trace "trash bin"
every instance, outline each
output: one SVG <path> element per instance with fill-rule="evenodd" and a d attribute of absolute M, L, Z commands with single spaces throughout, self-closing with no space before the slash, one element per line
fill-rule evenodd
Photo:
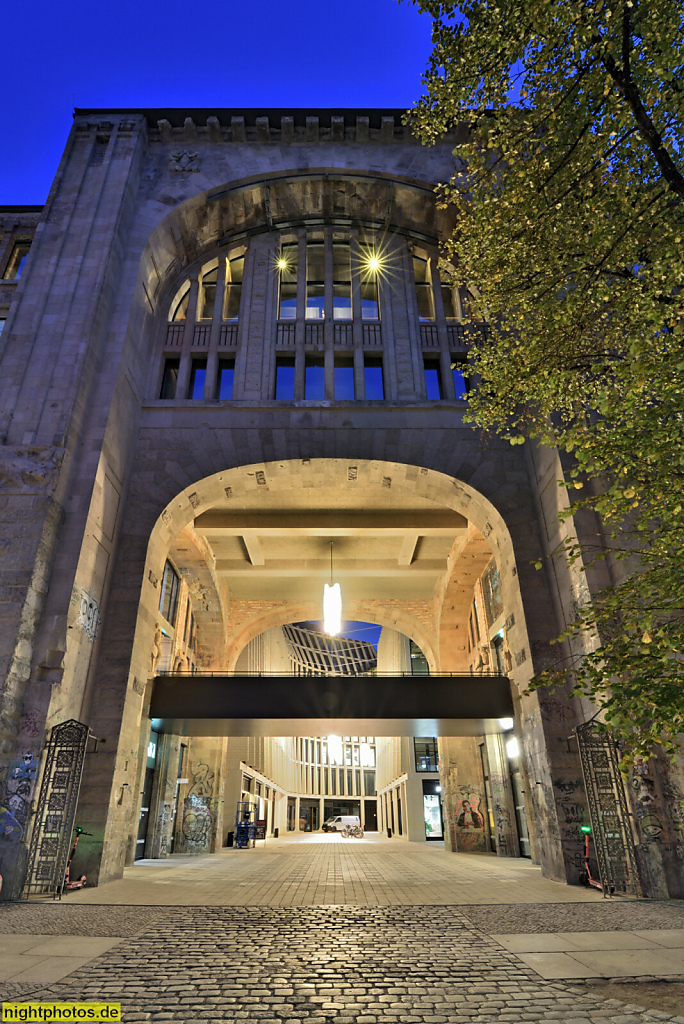
<path fill-rule="evenodd" d="M 387 830 L 387 836 L 390 840 L 392 837 L 392 831 L 390 827 L 388 827 Z"/>
<path fill-rule="evenodd" d="M 234 831 L 229 831 L 227 835 L 226 844 L 227 847 L 233 847 L 234 843 Z"/>
<path fill-rule="evenodd" d="M 274 830 L 273 834 L 274 838 L 278 838 L 279 836 L 279 829 L 276 827 Z"/>

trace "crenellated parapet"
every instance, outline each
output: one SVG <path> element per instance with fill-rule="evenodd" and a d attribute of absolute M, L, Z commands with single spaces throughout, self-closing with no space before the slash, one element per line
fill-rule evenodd
<path fill-rule="evenodd" d="M 406 112 L 402 109 L 378 110 L 353 109 L 333 111 L 309 109 L 269 110 L 256 109 L 178 110 L 147 109 L 119 111 L 75 109 L 76 131 L 133 131 L 138 118 L 145 118 L 150 141 L 176 145 L 190 145 L 204 141 L 212 143 L 230 142 L 236 143 L 277 144 L 343 142 L 366 144 L 376 142 L 385 145 L 395 142 L 420 144 L 409 127 L 404 124 Z M 453 143 L 461 129 L 459 128 L 444 139 Z M 112 120 L 103 119 L 111 115 Z"/>

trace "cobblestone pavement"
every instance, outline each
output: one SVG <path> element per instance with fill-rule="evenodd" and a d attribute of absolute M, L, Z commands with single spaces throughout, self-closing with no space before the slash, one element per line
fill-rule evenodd
<path fill-rule="evenodd" d="M 186 1024 L 268 1024 L 316 1022 L 363 1024 L 496 1024 L 526 1022 L 584 1024 L 643 1024 L 647 1021 L 668 1020 L 684 1024 L 684 1018 L 669 1011 L 645 1011 L 623 999 L 604 1000 L 598 990 L 579 990 L 568 984 L 544 981 L 517 958 L 470 924 L 465 910 L 451 906 L 327 907 L 195 907 L 164 910 L 140 935 L 132 936 L 56 984 L 29 994 L 36 1000 L 121 1001 L 126 1024 L 139 1021 L 182 1022 Z"/>

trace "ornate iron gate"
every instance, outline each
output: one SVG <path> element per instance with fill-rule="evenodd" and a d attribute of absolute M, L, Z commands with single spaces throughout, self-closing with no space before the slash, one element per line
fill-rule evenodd
<path fill-rule="evenodd" d="M 69 853 L 89 731 L 87 726 L 75 720 L 70 720 L 52 728 L 46 751 L 46 759 L 28 856 L 28 867 L 23 897 L 52 894 L 54 898 L 61 897 L 64 885 L 67 858 Z"/>
<path fill-rule="evenodd" d="M 600 880 L 604 893 L 615 892 L 625 894 L 642 895 L 636 863 L 630 823 L 623 783 L 618 765 L 617 745 L 611 733 L 600 729 L 595 721 L 578 726 L 576 730 Z"/>

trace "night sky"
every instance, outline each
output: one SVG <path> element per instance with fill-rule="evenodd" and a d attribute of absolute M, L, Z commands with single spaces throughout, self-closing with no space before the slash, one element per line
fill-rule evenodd
<path fill-rule="evenodd" d="M 37 0 L 24 4 L 6 4 L 3 11 L 4 151 L 0 166 L 0 205 L 44 203 L 70 128 L 73 108 L 160 107 L 260 107 L 268 108 L 327 107 L 410 107 L 421 94 L 420 80 L 430 51 L 430 20 L 407 3 L 394 0 L 226 0 L 208 5 L 168 0 L 164 4 L 138 0 L 105 3 L 82 0 Z"/>

